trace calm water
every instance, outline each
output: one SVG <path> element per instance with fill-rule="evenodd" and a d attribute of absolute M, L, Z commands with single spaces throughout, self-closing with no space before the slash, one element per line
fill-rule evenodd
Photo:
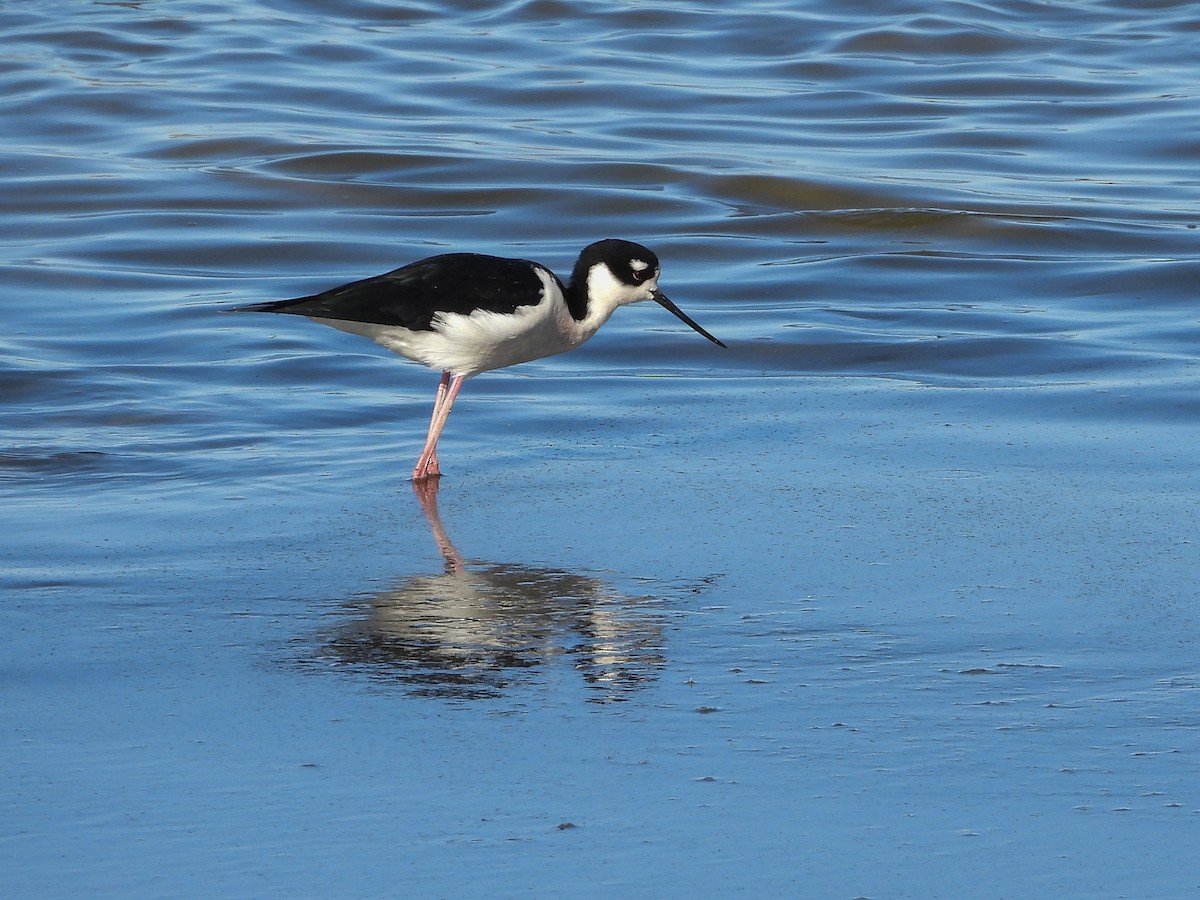
<path fill-rule="evenodd" d="M 0 247 L 4 256 L 0 350 L 1 599 L 0 881 L 7 896 L 613 896 L 1193 896 L 1200 887 L 1200 767 L 1196 493 L 1200 486 L 1199 10 L 1187 3 L 885 3 L 857 12 L 832 2 L 742 4 L 534 2 L 459 4 L 38 1 L 0 9 Z M 437 375 L 308 322 L 218 315 L 223 305 L 304 294 L 448 249 L 536 258 L 565 273 L 582 245 L 605 235 L 641 240 L 661 255 L 667 293 L 730 347 L 719 351 L 656 307 L 625 308 L 582 350 L 469 382 L 445 436 L 440 494 L 420 499 L 405 480 L 423 438 Z"/>

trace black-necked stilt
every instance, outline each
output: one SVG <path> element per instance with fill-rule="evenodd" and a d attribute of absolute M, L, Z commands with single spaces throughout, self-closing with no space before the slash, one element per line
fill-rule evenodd
<path fill-rule="evenodd" d="M 467 253 L 453 253 L 430 257 L 379 276 L 360 280 L 307 297 L 248 305 L 235 310 L 303 315 L 344 331 L 365 336 L 394 352 L 442 372 L 426 442 L 413 472 L 416 482 L 441 475 L 436 452 L 437 441 L 464 381 L 474 375 L 567 351 L 590 339 L 619 306 L 653 299 L 717 346 L 726 346 L 686 315 L 659 290 L 660 261 L 651 250 L 632 242 L 609 238 L 589 245 L 581 253 L 566 285 L 546 267 L 530 261 Z"/>

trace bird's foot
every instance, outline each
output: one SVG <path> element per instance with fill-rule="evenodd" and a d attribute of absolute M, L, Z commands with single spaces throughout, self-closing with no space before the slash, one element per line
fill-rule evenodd
<path fill-rule="evenodd" d="M 418 463 L 413 472 L 412 480 L 419 483 L 432 479 L 440 478 L 442 474 L 436 457 Z"/>

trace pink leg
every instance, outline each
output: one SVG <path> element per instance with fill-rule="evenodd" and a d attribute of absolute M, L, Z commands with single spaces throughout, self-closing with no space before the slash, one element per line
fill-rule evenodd
<path fill-rule="evenodd" d="M 439 387 L 432 418 L 426 442 L 413 472 L 413 481 L 420 481 L 441 475 L 436 456 L 436 445 L 457 396 L 465 380 L 464 376 L 444 372 Z"/>
<path fill-rule="evenodd" d="M 432 435 L 433 424 L 437 419 L 438 413 L 444 402 L 451 375 L 450 371 L 443 371 L 439 382 L 432 413 L 430 431 Z M 426 469 L 428 474 L 435 475 L 440 475 L 439 465 L 437 457 L 435 443 Z"/>

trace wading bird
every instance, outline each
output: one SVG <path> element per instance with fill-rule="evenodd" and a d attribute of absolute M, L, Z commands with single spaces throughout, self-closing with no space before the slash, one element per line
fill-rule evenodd
<path fill-rule="evenodd" d="M 452 253 L 426 258 L 382 275 L 349 283 L 311 296 L 239 307 L 232 311 L 267 312 L 301 315 L 344 331 L 368 337 L 393 352 L 442 372 L 427 438 L 412 475 L 415 483 L 441 475 L 436 451 L 438 439 L 465 380 L 483 372 L 553 355 L 575 348 L 591 338 L 619 306 L 653 299 L 717 346 L 726 346 L 683 312 L 659 290 L 660 263 L 655 253 L 637 243 L 607 238 L 584 248 L 566 285 L 546 267 L 535 262 L 469 253 Z"/>

